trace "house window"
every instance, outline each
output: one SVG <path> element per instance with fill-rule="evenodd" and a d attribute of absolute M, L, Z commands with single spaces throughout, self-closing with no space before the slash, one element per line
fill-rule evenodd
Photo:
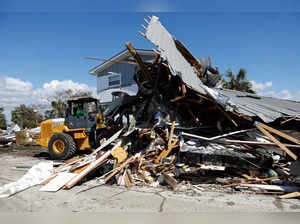
<path fill-rule="evenodd" d="M 108 85 L 109 87 L 114 86 L 120 86 L 121 82 L 121 76 L 119 75 L 112 75 L 114 76 L 109 76 L 108 79 Z"/>

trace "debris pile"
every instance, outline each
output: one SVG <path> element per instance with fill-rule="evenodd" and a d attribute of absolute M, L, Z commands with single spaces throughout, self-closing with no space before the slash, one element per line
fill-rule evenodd
<path fill-rule="evenodd" d="M 15 143 L 16 143 L 17 146 L 26 145 L 30 145 L 35 144 L 35 140 L 39 138 L 40 132 L 40 127 L 35 128 L 31 129 L 25 129 L 21 130 L 21 129 L 16 123 L 14 126 L 0 134 L 0 146 L 9 146 Z"/>
<path fill-rule="evenodd" d="M 133 76 L 138 86 L 138 92 L 136 96 L 125 96 L 103 113 L 108 127 L 113 126 L 117 131 L 112 135 L 103 137 L 100 142 L 102 144 L 89 155 L 73 158 L 55 168 L 47 180 L 42 183 L 46 185 L 40 190 L 47 191 L 56 191 L 60 189 L 68 189 L 89 179 L 97 177 L 100 182 L 126 186 L 141 185 L 155 186 L 164 185 L 178 192 L 188 185 L 198 191 L 253 191 L 259 193 L 292 194 L 280 196 L 284 198 L 300 196 L 300 169 L 299 158 L 300 146 L 299 133 L 300 103 L 297 102 L 258 96 L 257 95 L 219 88 L 222 77 L 217 68 L 212 67 L 210 58 L 197 60 L 181 42 L 177 40 L 162 26 L 157 17 L 153 16 L 145 20 L 147 27 L 143 25 L 147 32 L 141 34 L 152 42 L 157 48 L 156 57 L 152 63 L 143 62 L 129 41 L 126 46 L 138 65 L 139 69 Z M 125 126 L 123 117 L 128 119 Z"/>

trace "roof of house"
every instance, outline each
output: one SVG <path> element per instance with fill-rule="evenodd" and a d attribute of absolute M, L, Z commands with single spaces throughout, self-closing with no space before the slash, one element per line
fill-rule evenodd
<path fill-rule="evenodd" d="M 93 75 L 96 75 L 104 70 L 108 68 L 119 61 L 123 61 L 132 56 L 128 50 L 129 49 L 126 49 L 124 50 L 112 57 L 106 61 L 90 70 L 89 73 Z M 156 53 L 152 50 L 140 49 L 136 49 L 136 51 L 139 55 L 146 56 L 154 56 L 155 54 Z"/>
<path fill-rule="evenodd" d="M 286 115 L 294 116 L 296 117 L 300 117 L 300 102 L 290 100 L 278 99 L 277 98 L 261 96 L 254 94 L 225 89 L 215 89 L 219 94 L 219 99 L 222 98 L 225 106 L 227 110 L 234 109 L 238 112 L 252 117 L 256 116 L 261 118 L 263 121 L 268 123 Z"/>

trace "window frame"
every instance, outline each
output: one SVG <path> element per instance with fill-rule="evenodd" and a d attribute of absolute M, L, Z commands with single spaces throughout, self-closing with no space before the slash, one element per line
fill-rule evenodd
<path fill-rule="evenodd" d="M 108 78 L 108 88 L 114 87 L 118 87 L 121 86 L 121 74 L 115 73 L 116 74 L 109 75 Z M 111 81 L 109 80 L 112 78 L 114 77 L 118 77 L 120 79 Z M 119 81 L 118 84 L 110 84 L 110 83 L 114 82 L 118 81 Z"/>

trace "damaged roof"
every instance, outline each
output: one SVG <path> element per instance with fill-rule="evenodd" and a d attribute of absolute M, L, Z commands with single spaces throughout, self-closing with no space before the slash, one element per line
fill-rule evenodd
<path fill-rule="evenodd" d="M 261 96 L 254 94 L 232 90 L 224 89 L 214 89 L 219 93 L 222 98 L 226 101 L 225 109 L 229 111 L 233 109 L 237 112 L 249 116 L 254 117 L 256 116 L 260 118 L 265 122 L 268 123 L 286 115 L 300 117 L 300 102 L 288 100 L 280 99 L 269 97 Z"/>
<path fill-rule="evenodd" d="M 201 93 L 206 95 L 206 92 L 203 86 L 204 86 L 200 79 L 199 79 L 196 71 L 183 56 L 178 50 L 175 44 L 172 36 L 160 22 L 158 17 L 152 16 L 149 24 L 147 28 L 145 34 L 147 39 L 151 41 L 154 45 L 158 47 L 158 49 L 161 53 L 160 54 L 161 57 L 168 61 L 168 65 L 172 75 L 176 76 L 177 75 L 181 77 L 184 83 Z"/>

